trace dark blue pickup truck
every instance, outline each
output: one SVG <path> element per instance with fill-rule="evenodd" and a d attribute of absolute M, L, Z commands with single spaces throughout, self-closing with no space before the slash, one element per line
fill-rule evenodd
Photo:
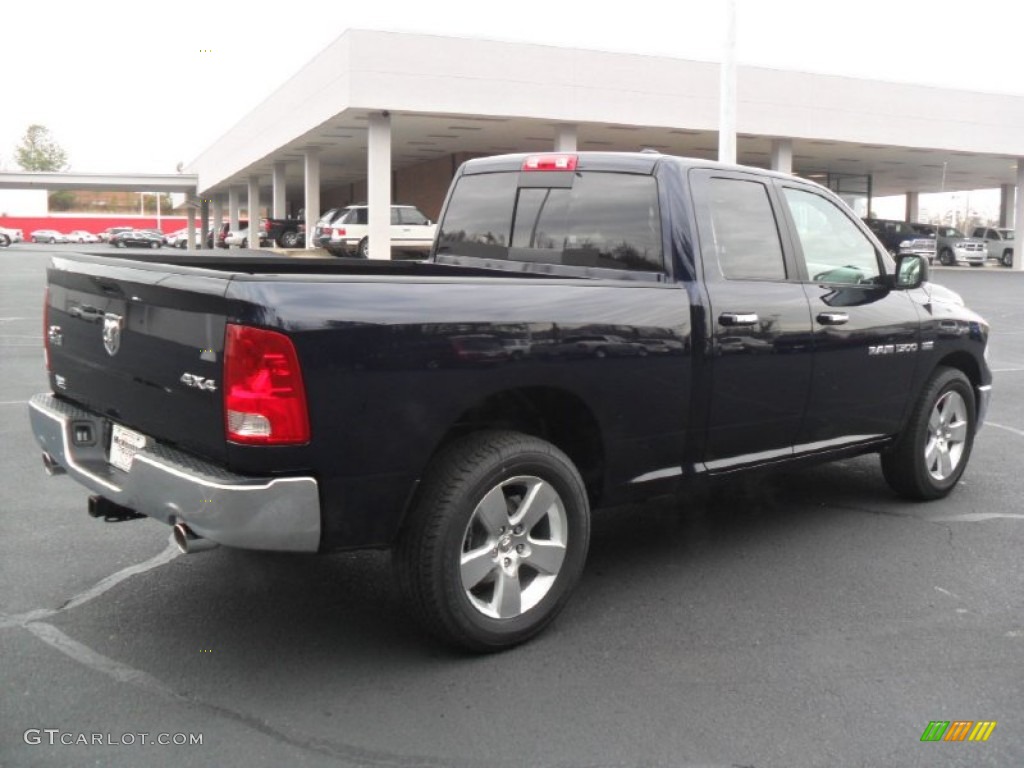
<path fill-rule="evenodd" d="M 564 605 L 585 564 L 591 508 L 686 491 L 699 479 L 877 452 L 888 485 L 910 499 L 934 499 L 951 492 L 967 464 L 992 388 L 985 352 L 990 327 L 953 293 L 929 282 L 927 261 L 909 254 L 894 262 L 867 228 L 829 191 L 793 176 L 654 154 L 583 153 L 567 155 L 520 155 L 470 160 L 459 169 L 446 201 L 430 260 L 424 263 L 153 255 L 140 257 L 61 255 L 49 266 L 45 318 L 50 391 L 31 400 L 31 422 L 50 472 L 66 473 L 91 490 L 90 512 L 109 519 L 148 516 L 169 524 L 185 552 L 215 546 L 306 552 L 391 547 L 401 587 L 424 626 L 446 640 L 473 650 L 496 650 L 524 641 L 542 629 Z"/>

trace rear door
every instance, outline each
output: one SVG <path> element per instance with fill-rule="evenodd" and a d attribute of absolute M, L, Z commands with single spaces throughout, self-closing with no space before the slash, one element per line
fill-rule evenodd
<path fill-rule="evenodd" d="M 807 403 L 812 373 L 812 326 L 807 297 L 780 230 L 781 214 L 771 180 L 757 175 L 695 169 L 691 173 L 706 287 L 710 303 L 708 359 L 712 370 L 705 461 L 710 471 L 723 471 L 791 456 Z"/>
<path fill-rule="evenodd" d="M 892 269 L 847 207 L 819 188 L 794 180 L 776 182 L 794 244 L 800 274 L 810 306 L 814 343 L 814 373 L 807 415 L 796 443 L 805 450 L 836 447 L 895 433 L 899 428 L 908 400 L 915 368 L 921 354 L 917 308 L 907 291 L 889 289 L 884 274 Z"/>

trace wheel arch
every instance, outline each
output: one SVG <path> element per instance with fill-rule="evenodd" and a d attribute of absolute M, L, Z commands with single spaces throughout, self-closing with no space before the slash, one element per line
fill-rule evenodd
<path fill-rule="evenodd" d="M 490 394 L 462 412 L 449 427 L 437 444 L 426 466 L 430 466 L 435 456 L 453 441 L 475 432 L 495 429 L 516 431 L 546 440 L 562 450 L 573 462 L 584 481 L 592 505 L 600 499 L 604 487 L 605 469 L 605 447 L 599 422 L 590 406 L 577 394 L 560 388 L 537 386 L 506 389 Z"/>
<path fill-rule="evenodd" d="M 959 370 L 967 376 L 973 388 L 976 388 L 982 384 L 982 374 L 980 365 L 974 357 L 968 353 L 962 350 L 949 353 L 936 363 L 935 368 L 942 367 L 947 367 Z"/>

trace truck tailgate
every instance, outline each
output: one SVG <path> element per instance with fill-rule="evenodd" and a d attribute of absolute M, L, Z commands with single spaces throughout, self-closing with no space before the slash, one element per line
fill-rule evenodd
<path fill-rule="evenodd" d="M 125 264 L 96 259 L 55 259 L 48 270 L 46 332 L 48 339 L 52 391 L 110 418 L 110 426 L 121 425 L 216 460 L 223 460 L 226 450 L 221 383 L 225 323 L 230 302 L 223 297 L 231 274 L 159 264 Z M 109 428 L 103 440 L 110 441 Z"/>

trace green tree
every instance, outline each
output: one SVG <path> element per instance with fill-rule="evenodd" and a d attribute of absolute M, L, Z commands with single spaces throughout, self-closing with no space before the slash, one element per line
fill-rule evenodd
<path fill-rule="evenodd" d="M 16 148 L 15 153 L 16 161 L 23 170 L 30 171 L 65 171 L 69 166 L 67 152 L 55 141 L 50 132 L 44 125 L 34 124 L 29 126 L 21 142 Z"/>

